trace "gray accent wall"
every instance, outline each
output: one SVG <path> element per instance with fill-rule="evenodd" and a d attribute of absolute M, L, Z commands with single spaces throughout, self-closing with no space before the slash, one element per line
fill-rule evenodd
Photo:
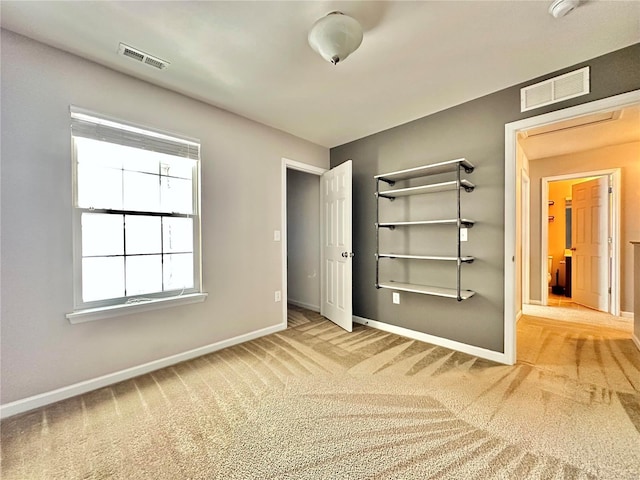
<path fill-rule="evenodd" d="M 498 352 L 504 352 L 504 208 L 505 180 L 504 176 L 505 124 L 552 111 L 601 99 L 640 88 L 640 43 L 497 92 L 353 142 L 331 149 L 331 167 L 336 166 L 348 159 L 353 160 L 353 237 L 355 257 L 353 263 L 353 315 L 402 327 Z M 469 241 L 463 244 L 463 254 L 477 257 L 473 264 L 463 266 L 462 287 L 478 292 L 470 299 L 459 303 L 455 300 L 401 292 L 401 305 L 392 304 L 391 291 L 375 289 L 375 175 L 383 173 L 465 156 L 477 168 L 468 178 L 478 186 L 473 193 L 462 193 L 462 215 L 478 222 L 469 232 Z M 591 94 L 523 113 L 520 112 L 520 88 L 586 66 L 591 66 Z M 408 236 L 403 228 L 384 233 L 382 241 L 398 253 L 403 253 L 434 254 L 455 253 L 455 230 L 451 227 L 414 227 Z M 392 278 L 420 283 L 455 285 L 454 268 L 427 262 L 386 259 L 381 280 Z M 451 215 L 453 200 L 444 193 L 436 197 L 425 196 L 396 200 L 392 207 L 397 215 L 444 218 Z M 389 205 L 382 205 L 385 209 L 389 213 Z"/>
<path fill-rule="evenodd" d="M 125 75 L 70 54 L 3 30 L 1 57 L 1 126 L 1 237 L 1 400 L 4 404 L 256 332 L 283 325 L 282 304 L 274 302 L 274 292 L 282 289 L 281 243 L 272 239 L 283 222 L 281 204 L 282 156 L 327 169 L 329 161 L 328 149 L 184 96 Z M 69 110 L 71 104 L 127 121 L 201 139 L 202 145 L 202 224 L 203 286 L 209 297 L 201 303 L 73 325 L 64 317 L 73 308 L 71 144 Z"/>

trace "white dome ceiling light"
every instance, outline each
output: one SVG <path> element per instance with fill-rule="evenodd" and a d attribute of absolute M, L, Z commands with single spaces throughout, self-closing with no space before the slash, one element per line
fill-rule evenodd
<path fill-rule="evenodd" d="M 564 17 L 566 15 L 576 8 L 579 4 L 581 0 L 555 0 L 551 5 L 548 10 L 551 15 L 556 18 Z"/>
<path fill-rule="evenodd" d="M 315 22 L 309 33 L 308 38 L 310 46 L 326 60 L 335 65 L 343 61 L 360 46 L 363 38 L 363 33 L 362 28 L 358 21 L 353 18 L 338 11 L 334 11 Z"/>

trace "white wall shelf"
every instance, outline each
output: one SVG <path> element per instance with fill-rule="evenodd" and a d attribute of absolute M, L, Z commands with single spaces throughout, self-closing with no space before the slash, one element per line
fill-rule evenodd
<path fill-rule="evenodd" d="M 389 199 L 393 199 L 400 197 L 433 193 L 456 190 L 462 187 L 465 191 L 470 192 L 475 188 L 475 185 L 465 179 L 458 181 L 451 181 L 404 188 L 376 192 L 377 196 Z"/>
<path fill-rule="evenodd" d="M 379 283 L 378 287 L 384 289 L 390 289 L 392 290 L 409 292 L 457 299 L 458 297 L 458 290 L 453 288 L 447 288 L 432 286 L 419 285 L 413 284 L 390 281 L 388 282 Z M 473 296 L 475 292 L 468 290 L 460 290 L 460 299 L 465 300 Z"/>
<path fill-rule="evenodd" d="M 460 232 L 462 228 L 469 228 L 476 224 L 474 220 L 462 218 L 460 211 L 460 198 L 462 190 L 470 193 L 475 189 L 475 185 L 469 181 L 461 178 L 461 169 L 470 174 L 474 170 L 474 166 L 464 158 L 457 159 L 374 176 L 376 183 L 376 255 L 376 288 L 390 289 L 415 293 L 456 299 L 460 301 L 470 298 L 476 292 L 461 289 L 461 267 L 463 263 L 474 263 L 475 256 L 461 256 L 461 247 Z M 453 256 L 402 254 L 380 252 L 380 228 L 387 228 L 393 230 L 397 227 L 432 226 L 437 225 L 455 226 L 457 250 L 457 255 Z M 380 205 L 381 199 L 387 199 L 391 201 L 398 197 L 452 191 L 456 191 L 456 197 L 457 217 L 439 220 L 400 221 L 380 222 Z M 380 259 L 393 259 L 443 261 L 456 262 L 456 288 L 450 288 L 439 286 L 426 286 L 394 281 L 380 282 Z M 455 173 L 455 180 L 383 190 L 379 189 L 382 181 L 392 187 L 396 182 L 442 174 Z M 408 235 L 409 231 L 403 232 Z"/>
<path fill-rule="evenodd" d="M 377 227 L 382 228 L 388 228 L 393 229 L 397 227 L 409 226 L 430 225 L 452 225 L 457 226 L 458 222 L 458 219 L 444 219 L 440 220 L 409 221 L 389 222 L 384 222 L 377 224 Z M 461 217 L 460 221 L 462 228 L 471 228 L 475 224 L 475 220 L 463 219 Z"/>
<path fill-rule="evenodd" d="M 379 253 L 377 258 L 402 259 L 429 260 L 442 261 L 457 261 L 459 260 L 464 263 L 472 263 L 476 258 L 468 256 L 463 257 L 451 256 L 436 256 L 414 255 L 405 254 L 385 253 Z"/>
<path fill-rule="evenodd" d="M 472 173 L 474 169 L 474 166 L 464 158 L 451 160 L 434 164 L 426 165 L 385 174 L 378 175 L 374 177 L 376 180 L 380 180 L 392 184 L 398 181 L 451 172 L 455 172 L 462 168 L 464 169 L 466 173 Z"/>

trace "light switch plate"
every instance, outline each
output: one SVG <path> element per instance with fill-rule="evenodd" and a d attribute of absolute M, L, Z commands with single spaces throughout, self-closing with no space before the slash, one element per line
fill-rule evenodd
<path fill-rule="evenodd" d="M 276 242 L 281 240 L 281 234 L 280 230 L 274 230 L 274 234 L 273 238 Z"/>
<path fill-rule="evenodd" d="M 468 241 L 468 229 L 466 228 L 461 228 L 460 231 L 460 241 Z"/>
<path fill-rule="evenodd" d="M 392 298 L 393 304 L 400 304 L 400 293 L 398 292 L 392 292 Z"/>

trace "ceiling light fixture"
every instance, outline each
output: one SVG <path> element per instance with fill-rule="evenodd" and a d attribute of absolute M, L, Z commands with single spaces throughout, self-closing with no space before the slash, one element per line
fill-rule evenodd
<path fill-rule="evenodd" d="M 308 35 L 308 41 L 311 47 L 325 59 L 335 65 L 344 60 L 360 46 L 363 38 L 363 33 L 362 28 L 358 21 L 353 18 L 338 11 L 334 11 L 315 22 Z"/>
<path fill-rule="evenodd" d="M 569 13 L 576 8 L 579 4 L 581 0 L 555 0 L 550 6 L 548 11 L 553 17 L 558 18 L 563 17 Z"/>

